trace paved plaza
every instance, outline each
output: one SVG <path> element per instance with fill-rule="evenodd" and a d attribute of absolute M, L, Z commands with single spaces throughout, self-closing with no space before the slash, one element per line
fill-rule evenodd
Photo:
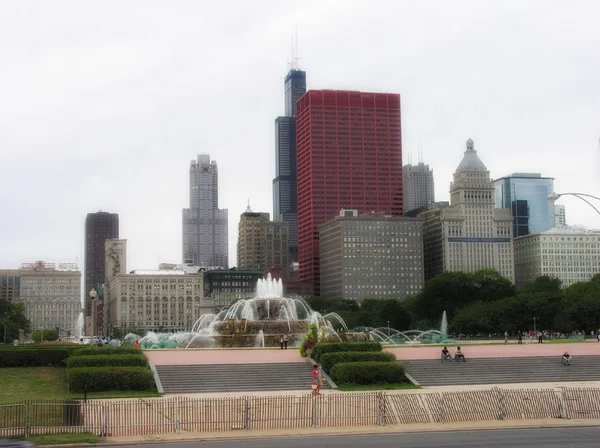
<path fill-rule="evenodd" d="M 183 349 L 161 350 L 148 350 L 144 352 L 152 364 L 157 365 L 226 364 L 303 362 L 307 360 L 301 357 L 297 348 L 291 346 L 288 350 L 272 349 Z M 490 344 L 470 345 L 474 343 L 463 343 L 462 348 L 466 358 L 502 358 L 547 356 L 552 357 L 560 357 L 566 350 L 573 356 L 600 355 L 600 343 L 593 342 L 579 343 L 567 343 L 517 344 L 512 341 L 508 344 Z M 438 359 L 442 347 L 438 346 L 406 345 L 408 346 L 386 347 L 384 350 L 395 354 L 398 360 L 413 360 Z"/>

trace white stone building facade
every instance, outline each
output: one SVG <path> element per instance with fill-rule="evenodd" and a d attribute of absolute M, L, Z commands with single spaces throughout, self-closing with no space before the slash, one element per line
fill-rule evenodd
<path fill-rule="evenodd" d="M 565 287 L 569 286 L 576 282 L 587 281 L 600 272 L 600 231 L 588 231 L 559 228 L 536 234 L 515 238 L 514 243 L 516 283 L 518 287 L 535 280 L 539 276 L 547 276 L 559 278 Z"/>
<path fill-rule="evenodd" d="M 142 271 L 132 274 L 118 275 L 109 280 L 106 290 L 109 316 L 108 325 L 113 328 L 126 329 L 134 329 L 144 331 L 189 331 L 201 314 L 212 312 L 212 308 L 203 309 L 204 289 L 204 273 L 190 274 L 178 270 L 166 271 Z"/>
<path fill-rule="evenodd" d="M 23 304 L 25 308 L 27 317 L 31 324 L 31 331 L 60 328 L 59 336 L 67 336 L 69 332 L 74 336 L 76 329 L 76 325 L 79 315 L 82 310 L 81 303 L 81 272 L 77 270 L 70 270 L 64 271 L 51 268 L 21 269 L 20 274 L 20 296 L 14 302 Z"/>
<path fill-rule="evenodd" d="M 463 159 L 454 174 L 454 178 L 450 188 L 451 199 L 449 208 L 429 210 L 420 215 L 424 228 L 425 280 L 429 279 L 440 273 L 455 271 L 472 272 L 482 269 L 494 269 L 514 283 L 514 268 L 512 216 L 510 210 L 495 208 L 494 185 L 489 172 L 474 150 L 474 142 L 469 138 Z"/>

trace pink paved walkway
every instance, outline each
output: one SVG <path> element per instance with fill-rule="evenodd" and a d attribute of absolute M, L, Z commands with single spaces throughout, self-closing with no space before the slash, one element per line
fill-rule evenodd
<path fill-rule="evenodd" d="M 271 349 L 188 349 L 166 350 L 148 350 L 144 352 L 150 362 L 156 365 L 220 364 L 268 363 L 289 362 L 303 362 L 307 360 L 301 357 L 297 348 L 291 348 L 287 350 Z M 600 355 L 600 343 L 588 342 L 590 343 L 542 344 L 526 344 L 520 345 L 513 343 L 506 345 L 463 345 L 462 348 L 467 358 L 499 358 L 516 357 L 559 356 L 567 350 L 572 356 Z M 385 348 L 385 351 L 393 352 L 398 360 L 438 359 L 441 350 L 441 346 L 402 346 L 404 347 Z M 451 347 L 449 351 L 453 352 L 455 348 Z"/>
<path fill-rule="evenodd" d="M 293 362 L 304 362 L 307 360 L 301 357 L 297 348 L 291 348 L 287 350 L 273 349 L 274 350 L 253 349 L 189 349 L 167 350 L 150 350 L 144 351 L 150 362 L 156 365 L 177 365 L 200 364 L 233 364 Z"/>
<path fill-rule="evenodd" d="M 477 346 L 465 344 L 461 348 L 467 358 L 497 358 L 520 357 L 553 356 L 560 356 L 567 350 L 572 356 L 596 355 L 600 355 L 600 343 L 589 342 L 591 343 L 576 343 L 554 344 L 545 343 L 541 344 L 522 344 L 510 343 L 506 345 L 479 345 Z M 425 346 L 406 346 L 408 347 L 386 348 L 385 351 L 393 352 L 398 360 L 407 360 L 438 359 L 440 355 L 441 350 L 440 346 L 429 347 Z M 454 353 L 455 347 L 449 347 L 450 352 Z"/>

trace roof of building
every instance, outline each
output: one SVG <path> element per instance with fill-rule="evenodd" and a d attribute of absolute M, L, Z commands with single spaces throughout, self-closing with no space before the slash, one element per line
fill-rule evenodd
<path fill-rule="evenodd" d="M 468 171 L 474 170 L 483 171 L 487 171 L 486 167 L 480 159 L 477 154 L 477 152 L 474 148 L 474 143 L 472 139 L 468 139 L 466 143 L 467 150 L 465 151 L 464 156 L 458 167 L 456 171 Z"/>

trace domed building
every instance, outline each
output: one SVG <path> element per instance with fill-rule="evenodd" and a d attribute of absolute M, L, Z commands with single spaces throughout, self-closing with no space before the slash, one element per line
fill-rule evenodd
<path fill-rule="evenodd" d="M 480 269 L 495 269 L 514 283 L 514 268 L 512 216 L 510 210 L 495 208 L 494 184 L 486 167 L 477 154 L 472 139 L 466 141 L 466 151 L 454 174 L 450 189 L 451 200 L 450 207 L 443 209 L 435 209 L 422 213 L 425 267 L 425 280 L 429 279 L 440 273 L 452 271 L 474 272 Z"/>

